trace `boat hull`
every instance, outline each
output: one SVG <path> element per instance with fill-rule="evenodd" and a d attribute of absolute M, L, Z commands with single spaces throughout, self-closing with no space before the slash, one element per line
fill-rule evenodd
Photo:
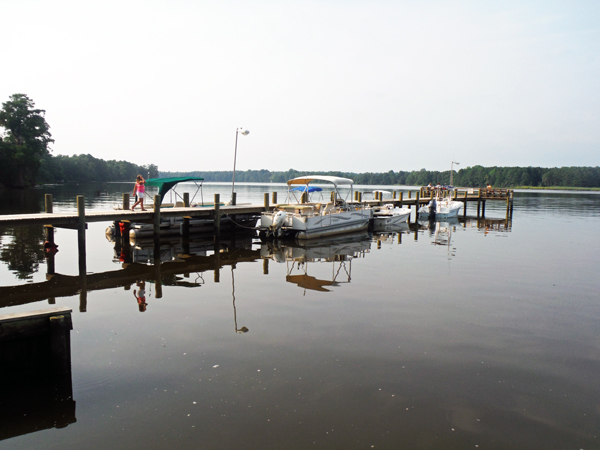
<path fill-rule="evenodd" d="M 358 209 L 354 210 L 320 215 L 306 216 L 299 214 L 288 214 L 284 223 L 276 237 L 287 238 L 295 238 L 299 240 L 307 240 L 367 230 L 372 216 L 372 211 L 368 210 Z M 261 217 L 261 224 L 260 228 L 264 231 L 268 231 L 273 222 L 273 213 L 264 213 Z"/>
<path fill-rule="evenodd" d="M 431 203 L 418 209 L 418 218 L 421 219 L 430 219 L 428 218 L 443 219 L 457 217 L 460 210 L 463 206 L 461 202 L 451 201 L 439 201 L 434 204 Z"/>

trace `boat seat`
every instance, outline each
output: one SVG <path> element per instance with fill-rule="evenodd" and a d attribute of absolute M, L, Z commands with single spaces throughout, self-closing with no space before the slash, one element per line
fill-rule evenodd
<path fill-rule="evenodd" d="M 328 202 L 330 203 L 327 203 L 323 211 L 323 214 L 327 214 L 328 213 L 333 209 L 335 208 L 335 206 L 333 202 Z"/>

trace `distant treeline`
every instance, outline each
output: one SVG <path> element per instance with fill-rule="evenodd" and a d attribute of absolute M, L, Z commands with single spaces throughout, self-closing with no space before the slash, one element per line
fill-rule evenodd
<path fill-rule="evenodd" d="M 491 167 L 473 166 L 454 171 L 453 184 L 457 186 L 470 187 L 481 187 L 490 184 L 495 187 L 506 188 L 519 186 L 538 187 L 571 187 L 596 188 L 600 187 L 600 167 L 570 167 L 552 168 L 530 167 Z M 336 176 L 354 179 L 355 184 L 370 185 L 405 185 L 420 186 L 430 184 L 450 184 L 450 171 L 428 171 L 424 169 L 417 171 L 392 171 L 377 173 L 360 173 L 331 171 L 327 172 L 311 171 L 299 171 L 292 169 L 284 172 L 263 170 L 236 171 L 236 181 L 243 182 L 279 182 L 283 183 L 290 179 L 308 174 Z M 160 172 L 160 176 L 168 177 L 183 176 L 191 176 L 202 177 L 205 181 L 228 182 L 232 181 L 232 171 L 196 171 L 194 172 Z"/>
<path fill-rule="evenodd" d="M 40 167 L 37 176 L 37 183 L 57 183 L 67 181 L 71 182 L 94 181 L 104 182 L 117 181 L 135 181 L 135 177 L 140 173 L 146 178 L 150 172 L 150 177 L 158 177 L 158 167 L 152 164 L 148 165 L 137 165 L 129 162 L 112 160 L 107 161 L 96 158 L 88 154 L 75 155 L 71 156 L 54 156 L 47 154 L 42 157 Z"/>

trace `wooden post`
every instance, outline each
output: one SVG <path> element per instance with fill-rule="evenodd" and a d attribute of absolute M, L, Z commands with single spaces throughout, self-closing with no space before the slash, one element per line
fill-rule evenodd
<path fill-rule="evenodd" d="M 481 218 L 485 218 L 485 210 L 486 200 L 482 200 L 482 213 Z"/>
<path fill-rule="evenodd" d="M 190 222 L 191 216 L 183 216 L 182 235 L 183 236 L 185 240 L 189 239 L 190 229 Z M 189 253 L 189 252 L 190 251 L 186 252 Z"/>
<path fill-rule="evenodd" d="M 186 207 L 190 207 L 189 192 L 184 192 L 183 194 L 183 198 L 184 206 Z"/>
<path fill-rule="evenodd" d="M 334 191 L 332 191 L 330 196 L 331 200 L 331 202 L 335 202 L 335 195 L 336 195 Z"/>
<path fill-rule="evenodd" d="M 397 192 L 395 190 L 392 192 L 392 196 L 393 200 L 396 200 Z"/>
<path fill-rule="evenodd" d="M 508 220 L 510 212 L 510 196 L 508 190 L 507 193 L 506 210 L 506 219 Z"/>
<path fill-rule="evenodd" d="M 127 193 L 123 193 L 122 196 L 122 207 L 125 211 L 130 209 L 130 203 L 129 205 L 130 195 Z"/>
<path fill-rule="evenodd" d="M 453 199 L 456 200 L 457 198 L 457 196 L 458 192 L 456 188 L 453 192 Z"/>
<path fill-rule="evenodd" d="M 270 259 L 267 258 L 263 259 L 263 273 L 264 275 L 268 275 L 269 271 L 269 260 Z"/>
<path fill-rule="evenodd" d="M 160 195 L 155 195 L 154 198 L 154 223 L 153 221 L 154 227 L 154 239 L 157 239 L 160 235 L 160 219 L 161 199 Z"/>
<path fill-rule="evenodd" d="M 217 239 L 214 244 L 214 282 L 219 284 L 220 280 L 220 258 L 221 254 L 220 249 L 220 241 Z M 266 193 L 268 199 L 268 192 L 267 194 Z"/>
<path fill-rule="evenodd" d="M 79 195 L 77 198 L 78 222 L 78 245 L 79 267 L 79 272 L 80 276 L 86 276 L 86 252 L 85 231 L 86 227 L 85 210 L 85 201 L 83 195 Z"/>
<path fill-rule="evenodd" d="M 53 199 L 52 194 L 45 194 L 45 212 L 48 213 L 53 213 Z"/>
<path fill-rule="evenodd" d="M 418 218 L 419 200 L 420 200 L 419 196 L 419 192 L 416 192 L 415 209 L 415 222 L 417 222 Z"/>
<path fill-rule="evenodd" d="M 400 206 L 402 206 L 403 198 L 403 193 L 401 190 L 399 193 L 399 200 Z"/>
<path fill-rule="evenodd" d="M 160 234 L 156 234 L 154 239 L 153 258 L 154 273 L 153 275 L 155 287 L 155 299 L 162 298 L 162 280 L 161 269 L 160 246 Z M 159 197 L 158 195 L 154 198 Z"/>
<path fill-rule="evenodd" d="M 480 218 L 480 214 L 481 198 L 481 190 L 480 188 L 478 192 L 477 209 L 477 218 Z"/>
<path fill-rule="evenodd" d="M 362 192 L 357 193 L 360 195 L 358 196 L 359 202 L 363 203 L 361 202 L 363 201 L 362 198 Z"/>
<path fill-rule="evenodd" d="M 265 211 L 268 211 L 269 209 L 269 195 L 268 193 L 264 193 L 264 205 Z"/>
<path fill-rule="evenodd" d="M 220 237 L 220 194 L 216 193 L 218 194 L 214 194 L 214 234 L 215 240 L 218 240 Z"/>
<path fill-rule="evenodd" d="M 463 211 L 463 217 L 466 217 L 467 209 L 467 192 L 466 190 L 464 194 Z"/>
<path fill-rule="evenodd" d="M 410 199 L 411 199 L 411 193 L 410 189 L 407 193 L 407 198 Z"/>
<path fill-rule="evenodd" d="M 47 269 L 47 275 L 55 275 L 55 252 L 51 251 L 46 253 Z M 54 227 L 51 225 L 44 225 L 45 236 L 45 240 L 51 244 L 54 244 Z"/>
<path fill-rule="evenodd" d="M 510 218 L 512 219 L 513 214 L 514 198 L 514 191 L 512 190 L 510 190 L 510 195 L 511 199 L 510 204 Z"/>
<path fill-rule="evenodd" d="M 236 205 L 237 201 L 237 193 L 235 192 L 233 192 L 232 195 L 231 205 Z"/>
<path fill-rule="evenodd" d="M 277 204 L 277 192 L 272 192 L 272 204 L 275 205 Z"/>

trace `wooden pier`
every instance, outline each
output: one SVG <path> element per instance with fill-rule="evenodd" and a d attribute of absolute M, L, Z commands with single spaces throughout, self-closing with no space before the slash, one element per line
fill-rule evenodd
<path fill-rule="evenodd" d="M 45 237 L 50 246 L 54 244 L 54 227 L 78 229 L 79 276 L 84 277 L 86 273 L 85 231 L 89 222 L 113 222 L 117 239 L 121 239 L 121 223 L 125 234 L 129 232 L 129 226 L 132 222 L 153 224 L 153 237 L 159 244 L 161 228 L 161 218 L 183 218 L 183 235 L 188 238 L 190 219 L 203 218 L 213 221 L 214 240 L 219 241 L 221 232 L 221 220 L 222 216 L 259 215 L 263 212 L 272 210 L 277 204 L 277 193 L 273 192 L 270 199 L 269 193 L 264 193 L 264 201 L 262 205 L 237 205 L 234 194 L 232 204 L 221 205 L 219 193 L 214 195 L 214 206 L 200 207 L 190 207 L 189 194 L 184 193 L 184 201 L 171 207 L 165 208 L 159 195 L 154 196 L 154 205 L 145 211 L 130 211 L 129 206 L 129 194 L 123 194 L 122 210 L 85 212 L 85 200 L 83 196 L 77 196 L 77 213 L 66 212 L 54 213 L 51 194 L 45 195 L 45 212 L 34 214 L 0 215 L 0 226 L 14 227 L 29 225 L 44 225 Z M 485 218 L 485 206 L 487 201 L 500 201 L 506 203 L 506 219 L 512 218 L 514 195 L 512 190 L 483 188 L 479 189 L 459 189 L 452 191 L 442 191 L 443 195 L 451 195 L 454 200 L 463 202 L 463 217 L 467 217 L 467 203 L 476 203 L 477 218 Z M 391 199 L 382 197 L 380 192 L 374 200 L 364 201 L 361 192 L 355 192 L 353 204 L 365 206 L 378 206 L 386 204 L 402 207 L 414 207 L 414 221 L 416 221 L 418 207 L 425 205 L 435 196 L 435 189 L 423 187 L 417 191 L 399 192 L 394 191 Z M 49 274 L 54 273 L 54 258 L 51 254 L 48 260 Z"/>

